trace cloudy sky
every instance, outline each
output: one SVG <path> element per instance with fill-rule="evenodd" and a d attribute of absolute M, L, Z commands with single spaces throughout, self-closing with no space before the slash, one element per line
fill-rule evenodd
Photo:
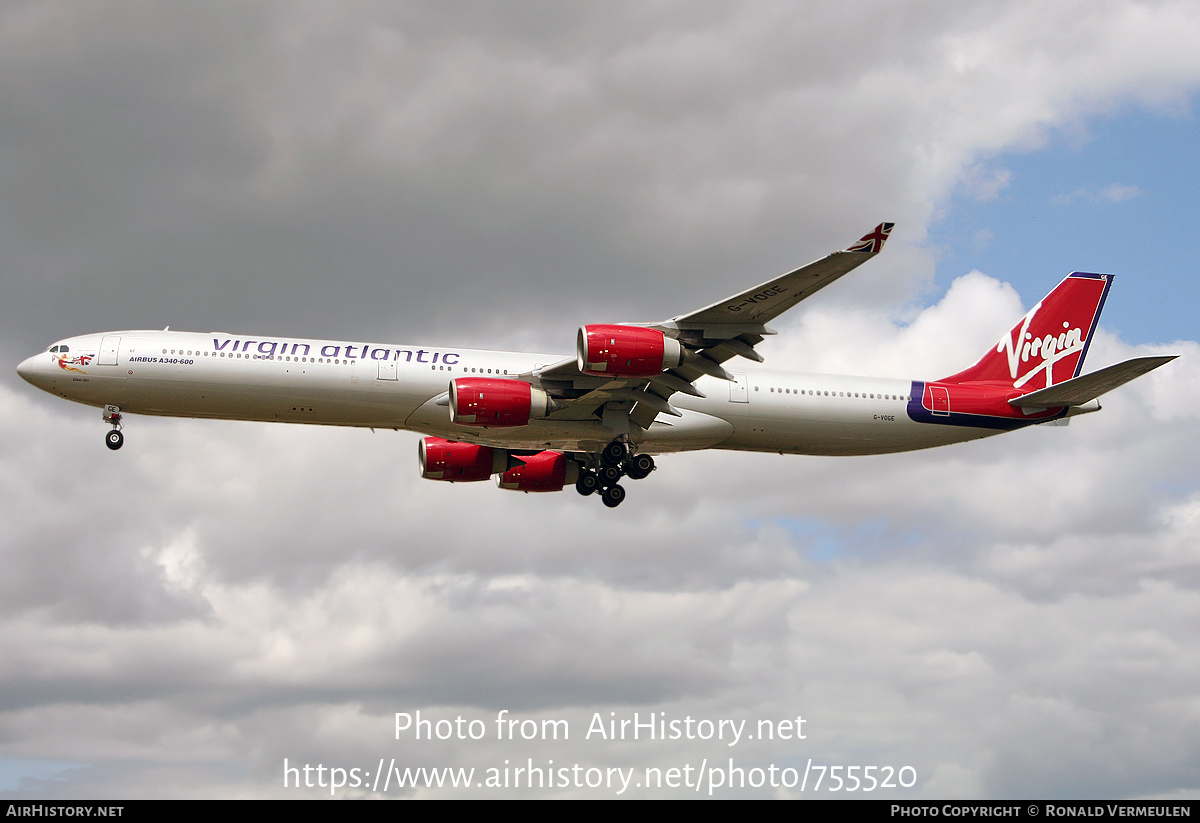
<path fill-rule="evenodd" d="M 1200 176 L 1200 10 L 1191 2 L 684 3 L 43 2 L 0 6 L 0 363 L 0 409 L 11 433 L 0 446 L 0 794 L 28 797 L 327 797 L 330 789 L 284 789 L 284 763 L 378 772 L 378 766 L 503 768 L 668 769 L 906 766 L 905 783 L 871 797 L 1194 797 L 1200 790 L 1200 351 L 1194 262 Z M 415 434 L 130 417 L 121 453 L 106 450 L 99 411 L 58 401 L 19 381 L 14 365 L 62 337 L 105 329 L 160 328 L 570 352 L 579 323 L 661 319 L 696 308 L 848 244 L 883 219 L 898 223 L 887 252 L 777 323 L 782 333 L 761 348 L 773 367 L 928 379 L 963 368 L 1071 269 L 1118 274 L 1088 366 L 1159 352 L 1185 356 L 1105 398 L 1101 415 L 925 453 L 845 459 L 714 453 L 671 456 L 614 511 L 575 494 L 527 495 L 419 480 Z M 628 719 L 779 722 L 804 717 L 804 740 L 611 740 L 585 735 L 593 718 Z M 482 740 L 397 740 L 395 714 L 481 721 Z M 497 740 L 496 715 L 568 722 L 569 740 Z M 614 796 L 614 787 L 576 788 L 415 791 L 420 796 Z M 745 787 L 717 795 L 801 796 L 797 788 Z M 630 788 L 626 795 L 685 796 L 694 790 Z"/>

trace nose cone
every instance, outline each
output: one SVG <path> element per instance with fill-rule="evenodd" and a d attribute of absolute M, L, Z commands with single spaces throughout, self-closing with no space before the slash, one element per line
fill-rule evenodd
<path fill-rule="evenodd" d="M 17 372 L 24 380 L 41 389 L 47 389 L 54 375 L 52 359 L 44 353 L 26 359 L 18 365 Z"/>

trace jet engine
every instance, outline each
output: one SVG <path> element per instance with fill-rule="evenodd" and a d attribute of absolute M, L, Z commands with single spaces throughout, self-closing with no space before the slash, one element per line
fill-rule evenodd
<path fill-rule="evenodd" d="M 492 475 L 506 471 L 509 465 L 508 453 L 502 449 L 496 449 L 469 443 L 450 441 L 435 437 L 426 437 L 419 442 L 419 459 L 422 478 L 455 482 L 470 482 L 486 480 Z"/>
<path fill-rule="evenodd" d="M 500 475 L 498 482 L 499 488 L 528 492 L 548 492 L 561 491 L 566 484 L 574 484 L 578 478 L 579 465 L 575 460 L 560 452 L 544 451 L 537 454 L 528 456 L 514 455 L 513 459 L 517 465 Z"/>
<path fill-rule="evenodd" d="M 450 399 L 449 404 L 451 421 L 457 424 L 476 427 L 512 427 L 526 425 L 531 418 L 543 418 L 555 408 L 554 403 L 544 391 L 535 388 L 525 381 L 511 379 L 459 378 L 450 382 Z"/>
<path fill-rule="evenodd" d="M 577 340 L 577 359 L 579 370 L 589 375 L 621 377 L 651 377 L 659 374 L 665 369 L 679 366 L 683 361 L 684 351 L 678 341 L 655 329 L 614 325 L 589 325 L 579 328 Z"/>

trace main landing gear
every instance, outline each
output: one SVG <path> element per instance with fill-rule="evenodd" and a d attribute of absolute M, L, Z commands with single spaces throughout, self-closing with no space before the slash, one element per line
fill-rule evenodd
<path fill-rule="evenodd" d="M 103 419 L 112 425 L 112 430 L 108 432 L 105 438 L 105 444 L 111 450 L 118 450 L 123 446 L 124 438 L 121 430 L 121 421 L 122 419 L 119 407 L 111 405 L 106 405 L 104 409 Z"/>
<path fill-rule="evenodd" d="M 604 505 L 610 508 L 618 506 L 626 498 L 626 490 L 617 482 L 624 476 L 637 480 L 645 478 L 655 469 L 654 459 L 649 454 L 632 454 L 628 444 L 621 440 L 613 440 L 599 454 L 599 468 L 581 468 L 576 485 L 579 494 L 587 496 L 599 491 Z"/>

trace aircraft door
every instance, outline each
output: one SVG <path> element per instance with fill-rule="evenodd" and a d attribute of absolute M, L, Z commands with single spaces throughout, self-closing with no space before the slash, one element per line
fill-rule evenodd
<path fill-rule="evenodd" d="M 101 341 L 97 365 L 117 365 L 118 353 L 121 339 L 120 336 L 105 336 Z"/>
<path fill-rule="evenodd" d="M 949 416 L 950 412 L 950 405 L 948 393 L 948 389 L 944 386 L 930 386 L 932 406 L 931 410 L 934 415 L 945 416 Z"/>
<path fill-rule="evenodd" d="M 735 379 L 729 383 L 730 389 L 730 402 L 749 403 L 749 398 L 748 385 L 746 375 L 742 374 L 730 375 Z"/>

